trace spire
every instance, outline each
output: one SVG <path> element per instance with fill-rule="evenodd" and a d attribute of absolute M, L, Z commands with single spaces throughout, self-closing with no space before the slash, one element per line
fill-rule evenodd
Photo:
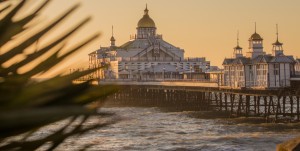
<path fill-rule="evenodd" d="M 272 44 L 275 45 L 281 45 L 283 44 L 279 42 L 279 35 L 278 28 L 278 24 L 276 24 L 276 42 Z"/>
<path fill-rule="evenodd" d="M 278 31 L 278 24 L 276 24 L 276 29 L 277 41 L 279 41 L 278 38 L 279 37 L 278 34 L 279 36 Z"/>
<path fill-rule="evenodd" d="M 112 26 L 112 38 L 114 36 L 114 32 L 113 25 Z"/>
<path fill-rule="evenodd" d="M 113 26 L 112 27 L 112 35 L 110 41 L 115 41 L 114 35 Z"/>
<path fill-rule="evenodd" d="M 237 45 L 238 46 L 234 47 L 233 58 L 238 58 L 243 57 L 242 51 L 242 47 L 239 46 L 239 31 L 237 31 Z"/>
<path fill-rule="evenodd" d="M 237 31 L 237 46 L 239 46 L 239 31 Z"/>
<path fill-rule="evenodd" d="M 112 25 L 112 35 L 110 40 L 111 42 L 111 46 L 115 46 L 115 41 L 116 41 L 114 37 L 114 30 Z"/>
<path fill-rule="evenodd" d="M 148 15 L 148 13 L 149 11 L 147 7 L 147 3 L 146 2 L 146 7 L 144 11 L 144 15 Z"/>
<path fill-rule="evenodd" d="M 281 43 L 280 44 L 279 39 L 278 24 L 276 24 L 276 41 L 277 42 L 273 43 L 273 48 L 272 55 L 275 56 L 282 54 L 283 54 L 283 46 L 282 48 L 283 43 Z"/>
<path fill-rule="evenodd" d="M 237 49 L 241 49 L 243 48 L 239 46 L 239 31 L 237 31 L 237 46 L 233 48 L 237 50 Z"/>
<path fill-rule="evenodd" d="M 256 21 L 255 23 L 255 34 L 256 32 Z"/>

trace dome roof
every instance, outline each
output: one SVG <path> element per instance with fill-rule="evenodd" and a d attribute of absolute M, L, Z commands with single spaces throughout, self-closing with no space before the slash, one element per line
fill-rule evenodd
<path fill-rule="evenodd" d="M 260 35 L 255 32 L 256 33 L 252 34 L 252 37 L 251 35 L 250 40 L 263 40 Z"/>
<path fill-rule="evenodd" d="M 273 45 L 283 45 L 283 43 L 279 42 L 277 38 L 277 40 L 274 44 L 273 42 Z"/>
<path fill-rule="evenodd" d="M 115 39 L 113 35 L 110 40 L 111 41 L 115 41 Z"/>
<path fill-rule="evenodd" d="M 234 46 L 234 49 L 242 49 L 242 46 L 241 48 L 238 44 L 235 48 Z"/>
<path fill-rule="evenodd" d="M 148 14 L 148 10 L 146 5 L 146 9 L 144 11 L 144 15 L 139 21 L 137 26 L 142 28 L 153 28 L 157 27 L 155 25 L 155 21 L 154 23 L 153 18 L 152 20 Z"/>

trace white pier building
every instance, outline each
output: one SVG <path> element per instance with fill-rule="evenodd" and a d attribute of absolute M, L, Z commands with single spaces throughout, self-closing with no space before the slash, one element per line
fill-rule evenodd
<path fill-rule="evenodd" d="M 268 54 L 264 51 L 263 42 L 263 38 L 257 33 L 255 28 L 255 32 L 249 39 L 249 49 L 245 56 L 243 55 L 242 50 L 238 42 L 236 47 L 234 49 L 233 58 L 228 58 L 224 59 L 223 65 L 224 69 L 224 78 L 223 85 L 228 87 L 235 88 L 259 88 L 268 89 L 285 87 L 289 87 L 291 84 L 290 79 L 296 75 L 296 70 L 300 71 L 299 66 L 295 66 L 297 61 L 292 57 L 294 56 L 285 55 L 282 47 L 283 43 L 279 42 L 278 37 L 278 27 L 277 29 L 277 39 L 273 45 L 272 54 Z"/>
<path fill-rule="evenodd" d="M 210 62 L 203 57 L 195 58 L 184 58 L 184 50 L 169 43 L 163 39 L 163 36 L 156 33 L 157 28 L 155 23 L 149 15 L 149 11 L 146 6 L 143 17 L 138 21 L 137 28 L 137 33 L 133 36 L 131 36 L 130 40 L 121 46 L 116 46 L 116 40 L 113 34 L 110 40 L 111 45 L 107 47 L 101 47 L 97 50 L 90 53 L 89 56 L 89 67 L 92 68 L 98 67 L 104 64 L 110 64 L 110 67 L 106 70 L 102 70 L 95 73 L 95 76 L 101 79 L 124 79 L 147 80 L 176 79 L 194 79 L 201 80 L 207 78 L 205 72 L 210 70 Z"/>

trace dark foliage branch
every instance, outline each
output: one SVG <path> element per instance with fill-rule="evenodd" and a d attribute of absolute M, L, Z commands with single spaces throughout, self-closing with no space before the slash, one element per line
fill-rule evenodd
<path fill-rule="evenodd" d="M 40 82 L 31 80 L 33 76 L 44 73 L 50 70 L 61 62 L 99 37 L 99 32 L 83 40 L 69 49 L 65 54 L 61 51 L 65 49 L 65 45 L 75 32 L 83 27 L 92 19 L 89 17 L 83 19 L 76 25 L 66 30 L 50 42 L 41 47 L 36 51 L 29 54 L 23 54 L 26 49 L 32 47 L 38 40 L 43 38 L 54 30 L 53 28 L 59 25 L 63 20 L 71 15 L 80 5 L 75 5 L 59 16 L 46 26 L 25 38 L 20 39 L 21 42 L 6 50 L 2 47 L 13 40 L 21 37 L 19 35 L 25 32 L 30 28 L 29 23 L 33 22 L 36 18 L 49 3 L 51 1 L 44 1 L 34 10 L 28 15 L 18 20 L 12 20 L 15 16 L 22 13 L 21 9 L 28 3 L 26 0 L 20 0 L 17 4 L 13 4 L 9 1 L 0 0 L 0 15 L 3 15 L 0 21 L 0 46 L 1 50 L 0 61 L 0 150 L 34 150 L 50 142 L 51 144 L 48 150 L 52 150 L 59 146 L 64 140 L 71 136 L 80 135 L 92 129 L 104 127 L 115 122 L 114 120 L 83 126 L 88 119 L 95 116 L 112 116 L 112 114 L 99 113 L 96 109 L 100 106 L 91 106 L 90 103 L 96 100 L 103 100 L 109 95 L 117 91 L 118 88 L 114 86 L 92 86 L 90 80 L 79 84 L 73 84 L 73 81 L 81 77 L 92 73 L 100 69 L 92 69 L 84 71 L 79 71 L 66 75 L 60 75 Z M 60 129 L 46 137 L 35 140 L 27 139 L 44 126 L 66 119 L 70 119 L 69 123 L 67 123 Z M 43 61 L 25 73 L 18 73 L 19 69 L 34 61 L 40 59 L 48 52 L 53 53 Z M 27 56 L 23 60 L 13 63 L 8 66 L 3 66 L 3 64 L 20 54 Z M 19 135 L 24 136 L 22 139 L 11 141 L 8 139 Z M 64 131 L 70 127 L 74 128 L 69 132 Z M 74 125 L 74 121 L 80 119 L 79 123 Z"/>

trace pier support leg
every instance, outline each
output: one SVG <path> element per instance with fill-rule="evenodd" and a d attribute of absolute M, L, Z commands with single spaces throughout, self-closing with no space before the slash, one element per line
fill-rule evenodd
<path fill-rule="evenodd" d="M 283 99 L 283 115 L 285 118 L 286 114 L 284 113 L 286 113 L 285 109 L 286 111 L 286 96 L 284 96 Z"/>
<path fill-rule="evenodd" d="M 290 107 L 291 114 L 291 117 L 294 117 L 294 111 L 293 113 L 294 105 L 294 97 L 292 96 L 289 97 L 290 101 L 290 105 L 291 109 Z"/>
<path fill-rule="evenodd" d="M 233 110 L 234 102 L 234 94 L 230 94 L 230 98 L 231 106 L 231 114 L 233 114 Z"/>
<path fill-rule="evenodd" d="M 266 118 L 267 112 L 267 104 L 268 106 L 267 101 L 267 96 L 264 96 L 264 115 Z"/>
<path fill-rule="evenodd" d="M 273 100 L 273 96 L 270 96 L 269 101 L 268 109 L 268 113 L 267 116 L 268 114 L 268 118 L 271 112 L 271 105 L 273 107 L 273 111 L 274 113 L 274 108 L 273 103 L 274 105 Z"/>
<path fill-rule="evenodd" d="M 225 101 L 225 111 L 229 110 L 227 108 L 227 95 L 228 94 L 224 93 Z"/>
<path fill-rule="evenodd" d="M 261 96 L 258 96 L 257 99 L 257 115 L 261 114 L 260 113 L 260 102 Z"/>
<path fill-rule="evenodd" d="M 258 114 L 257 113 L 257 96 L 252 97 L 254 98 L 254 115 Z"/>
<path fill-rule="evenodd" d="M 246 114 L 245 112 L 246 116 L 247 117 L 248 117 L 250 109 L 250 96 L 248 95 L 246 95 Z"/>
<path fill-rule="evenodd" d="M 297 120 L 300 121 L 300 115 L 299 102 L 299 96 L 297 96 Z"/>
<path fill-rule="evenodd" d="M 220 110 L 221 112 L 223 107 L 222 98 L 222 92 L 219 92 L 219 96 L 220 106 Z"/>
<path fill-rule="evenodd" d="M 216 103 L 216 107 L 219 107 L 219 100 L 218 99 L 217 92 L 214 92 L 214 96 L 215 94 L 214 98 Z"/>
<path fill-rule="evenodd" d="M 241 111 L 242 99 L 242 95 L 239 95 L 238 106 L 237 112 L 237 116 L 240 116 L 241 115 Z"/>
<path fill-rule="evenodd" d="M 281 113 L 281 109 L 280 102 L 281 96 L 277 96 L 277 102 L 275 116 L 275 120 L 276 122 L 278 118 L 278 114 Z M 285 95 L 283 98 L 285 104 L 285 97 L 286 99 Z M 285 105 L 284 104 L 284 106 L 285 106 Z M 284 109 L 285 109 L 285 108 L 284 107 Z"/>

